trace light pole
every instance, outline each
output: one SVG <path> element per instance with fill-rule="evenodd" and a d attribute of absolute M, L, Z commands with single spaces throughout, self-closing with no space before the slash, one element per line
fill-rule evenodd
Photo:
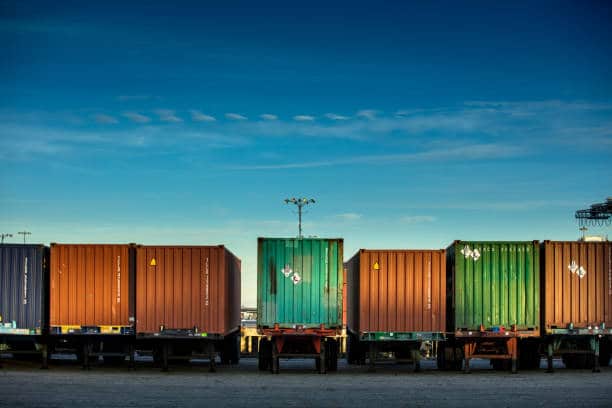
<path fill-rule="evenodd" d="M 18 234 L 23 235 L 24 245 L 26 242 L 26 237 L 27 235 L 31 235 L 31 232 L 25 231 L 20 231 L 22 232 L 18 232 Z"/>
<path fill-rule="evenodd" d="M 316 200 L 309 198 L 297 198 L 288 198 L 284 200 L 286 204 L 295 204 L 298 208 L 298 238 L 302 238 L 302 208 L 309 204 L 314 204 Z"/>
<path fill-rule="evenodd" d="M 4 239 L 7 238 L 11 237 L 14 235 L 7 233 L 2 233 L 1 235 L 0 233 L 1 238 L 1 242 L 0 243 L 4 244 Z"/>

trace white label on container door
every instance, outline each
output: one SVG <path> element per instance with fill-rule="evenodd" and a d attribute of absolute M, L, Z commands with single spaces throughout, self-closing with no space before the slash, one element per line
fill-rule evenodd
<path fill-rule="evenodd" d="M 117 272 L 116 276 L 117 284 L 117 288 L 116 303 L 120 303 L 121 301 L 121 267 L 120 265 L 121 261 L 121 257 L 117 255 Z"/>
<path fill-rule="evenodd" d="M 296 285 L 300 283 L 302 279 L 297 272 L 293 274 L 292 280 L 294 284 L 295 285 Z"/>
<path fill-rule="evenodd" d="M 572 261 L 569 266 L 568 264 L 568 269 L 569 269 L 571 273 L 576 273 L 576 272 L 578 269 L 579 268 L 575 260 L 572 260 Z"/>
<path fill-rule="evenodd" d="M 207 257 L 205 261 L 205 306 L 209 306 L 209 258 Z"/>
<path fill-rule="evenodd" d="M 24 274 L 23 295 L 23 304 L 27 306 L 28 301 L 27 300 L 28 278 L 28 259 L 26 256 L 24 259 Z"/>
<path fill-rule="evenodd" d="M 288 264 L 286 264 L 284 268 L 281 271 L 285 277 L 289 277 L 293 271 L 290 265 Z"/>

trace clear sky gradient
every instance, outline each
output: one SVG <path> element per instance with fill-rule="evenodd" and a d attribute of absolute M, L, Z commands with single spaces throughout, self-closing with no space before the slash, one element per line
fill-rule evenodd
<path fill-rule="evenodd" d="M 424 2 L 419 5 L 377 1 L 369 3 L 293 2 L 151 2 L 129 5 L 119 2 L 56 2 L 0 1 L 0 227 L 3 232 L 31 231 L 35 242 L 135 242 L 145 244 L 225 244 L 243 260 L 243 304 L 255 305 L 257 236 L 295 236 L 297 215 L 282 202 L 285 197 L 304 196 L 318 200 L 305 216 L 305 235 L 345 238 L 345 259 L 359 248 L 442 248 L 455 239 L 576 239 L 579 235 L 573 212 L 612 195 L 612 4 L 608 2 Z M 590 231 L 606 235 L 609 227 Z"/>

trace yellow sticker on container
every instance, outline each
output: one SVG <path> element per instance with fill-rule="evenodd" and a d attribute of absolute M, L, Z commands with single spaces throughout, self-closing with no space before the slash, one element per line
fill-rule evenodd
<path fill-rule="evenodd" d="M 380 266 L 378 262 L 375 262 L 373 265 L 373 269 L 375 270 L 379 270 L 380 268 Z"/>
<path fill-rule="evenodd" d="M 150 262 L 151 267 L 152 266 L 156 266 L 157 264 L 156 259 L 154 258 L 152 258 Z"/>

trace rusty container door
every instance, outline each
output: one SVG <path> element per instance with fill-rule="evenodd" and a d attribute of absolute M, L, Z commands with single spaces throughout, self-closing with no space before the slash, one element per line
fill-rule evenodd
<path fill-rule="evenodd" d="M 161 332 L 163 326 L 164 330 L 195 331 L 203 335 L 213 334 L 224 335 L 240 329 L 240 261 L 223 246 L 139 246 L 136 251 L 137 262 L 136 307 L 137 322 L 136 327 L 137 334 L 155 334 Z"/>
<path fill-rule="evenodd" d="M 305 328 L 317 328 L 322 325 L 329 329 L 338 329 L 342 327 L 343 260 L 343 239 L 293 238 L 258 238 L 257 294 L 258 307 L 257 324 L 259 328 L 273 327 L 276 323 L 282 328 L 294 328 L 299 325 Z"/>
<path fill-rule="evenodd" d="M 349 304 L 348 317 L 349 329 L 355 333 L 372 332 L 394 333 L 435 332 L 445 332 L 446 296 L 446 260 L 444 250 L 373 250 L 361 249 L 348 263 L 348 282 Z"/>
<path fill-rule="evenodd" d="M 479 330 L 482 324 L 485 330 L 493 330 L 497 327 L 511 328 L 514 324 L 518 330 L 538 332 L 540 327 L 540 258 L 539 243 L 535 241 L 498 242 L 494 241 L 455 241 L 447 250 L 447 280 L 454 302 L 450 304 L 451 308 L 450 331 L 461 330 Z"/>
<path fill-rule="evenodd" d="M 50 277 L 50 323 L 53 333 L 53 327 L 70 326 L 91 327 L 114 326 L 132 326 L 133 319 L 133 249 L 130 245 L 66 244 L 58 244 L 52 243 L 50 251 L 51 262 Z"/>
<path fill-rule="evenodd" d="M 544 265 L 543 269 L 544 289 L 544 322 L 546 330 L 557 329 L 566 329 L 571 324 L 577 329 L 588 328 L 588 326 L 600 326 L 603 322 L 608 328 L 612 327 L 612 243 L 608 242 L 544 241 L 543 248 Z"/>

